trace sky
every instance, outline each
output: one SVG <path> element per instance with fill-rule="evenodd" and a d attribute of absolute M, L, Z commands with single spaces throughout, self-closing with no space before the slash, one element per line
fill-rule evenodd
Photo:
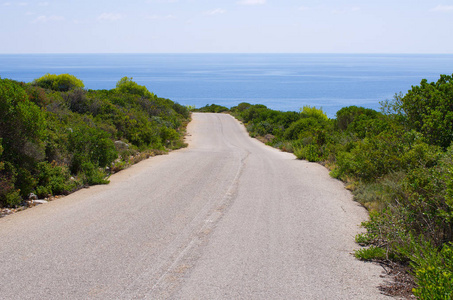
<path fill-rule="evenodd" d="M 453 0 L 343 0 L 135 0 L 0 0 L 0 53 L 296 53 L 453 53 Z"/>

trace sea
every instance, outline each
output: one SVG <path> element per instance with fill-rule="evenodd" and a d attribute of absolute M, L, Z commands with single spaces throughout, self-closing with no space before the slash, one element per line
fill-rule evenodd
<path fill-rule="evenodd" d="M 132 77 L 135 82 L 146 87 L 152 92 L 160 97 L 167 98 L 184 105 L 190 105 L 198 108 L 210 104 L 215 104 L 231 107 L 243 102 L 255 104 L 263 104 L 272 109 L 283 111 L 297 111 L 304 106 L 314 106 L 322 109 L 331 118 L 335 117 L 336 112 L 343 107 L 353 105 L 379 110 L 381 101 L 393 99 L 394 95 L 400 92 L 404 94 L 423 79 L 433 82 L 439 79 L 440 74 L 453 75 L 453 54 L 206 54 L 0 54 L 0 77 L 26 82 L 30 82 L 46 73 L 55 74 L 69 73 L 82 80 L 86 89 L 112 89 L 123 76 Z"/>

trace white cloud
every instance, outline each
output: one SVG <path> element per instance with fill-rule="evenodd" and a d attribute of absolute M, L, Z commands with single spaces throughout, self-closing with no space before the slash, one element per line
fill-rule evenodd
<path fill-rule="evenodd" d="M 100 21 L 117 21 L 124 18 L 124 16 L 118 13 L 101 13 L 103 14 L 99 15 L 97 19 Z"/>
<path fill-rule="evenodd" d="M 25 2 L 21 2 L 17 4 L 20 6 L 26 6 L 29 4 Z"/>
<path fill-rule="evenodd" d="M 242 0 L 236 3 L 239 3 L 237 4 L 244 5 L 262 5 L 266 3 L 266 0 Z"/>
<path fill-rule="evenodd" d="M 430 10 L 430 11 L 437 12 L 449 12 L 453 11 L 453 5 L 439 5 L 431 9 Z"/>
<path fill-rule="evenodd" d="M 48 2 L 40 2 L 39 1 L 38 6 L 49 6 L 50 3 Z"/>
<path fill-rule="evenodd" d="M 10 2 L 7 2 L 3 3 L 3 6 L 11 6 L 11 3 Z"/>
<path fill-rule="evenodd" d="M 305 6 L 301 6 L 297 9 L 301 11 L 306 11 L 310 9 L 309 7 Z"/>
<path fill-rule="evenodd" d="M 50 16 L 43 15 L 39 16 L 31 22 L 34 23 L 46 23 L 52 21 L 64 21 L 65 19 L 65 18 L 61 16 L 56 16 L 54 15 Z"/>
<path fill-rule="evenodd" d="M 207 15 L 217 15 L 226 13 L 226 10 L 218 8 L 216 9 L 208 11 L 206 11 L 202 14 Z"/>

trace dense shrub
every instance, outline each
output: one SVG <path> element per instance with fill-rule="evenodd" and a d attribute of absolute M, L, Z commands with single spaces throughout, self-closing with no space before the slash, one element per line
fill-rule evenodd
<path fill-rule="evenodd" d="M 3 148 L 1 144 L 1 138 L 0 140 L 0 206 L 9 205 L 17 205 L 20 200 L 20 196 L 18 190 L 15 189 L 14 184 L 15 179 L 14 175 L 11 171 L 11 164 L 1 161 L 2 158 Z"/>
<path fill-rule="evenodd" d="M 336 117 L 335 124 L 338 130 L 341 131 L 350 133 L 356 136 L 361 139 L 365 138 L 367 136 L 373 136 L 378 134 L 383 131 L 390 130 L 389 126 L 388 121 L 384 119 L 384 116 L 380 113 L 374 110 L 361 107 L 353 106 L 348 106 L 350 107 L 345 107 L 336 112 Z"/>
<path fill-rule="evenodd" d="M 412 260 L 412 265 L 415 271 L 418 287 L 414 290 L 414 294 L 420 299 L 424 299 L 428 300 L 433 299 L 453 299 L 453 243 L 448 243 L 444 244 L 439 251 L 428 242 L 422 240 L 413 244 L 417 252 L 411 256 Z"/>
<path fill-rule="evenodd" d="M 327 115 L 321 110 L 323 109 L 319 109 L 315 107 L 308 106 L 304 106 L 304 107 L 300 109 L 300 113 L 303 118 L 312 118 L 317 119 L 321 121 L 327 121 L 328 119 Z"/>
<path fill-rule="evenodd" d="M 217 113 L 226 112 L 230 110 L 227 107 L 219 105 L 213 104 L 209 105 L 207 105 L 198 109 L 194 109 L 193 111 L 200 112 L 206 112 Z"/>
<path fill-rule="evenodd" d="M 108 182 L 107 178 L 112 170 L 119 170 L 154 153 L 185 146 L 181 136 L 189 117 L 189 111 L 184 107 L 167 99 L 159 98 L 127 77 L 119 81 L 116 88 L 111 90 L 82 90 L 83 83 L 71 75 L 52 75 L 48 74 L 28 84 L 21 83 L 6 79 L 0 81 L 0 207 L 18 205 L 32 192 L 41 197 L 58 194 L 66 194 L 83 186 Z M 128 149 L 119 149 L 123 155 L 119 156 L 114 142 L 118 140 L 127 145 Z"/>
<path fill-rule="evenodd" d="M 9 161 L 21 167 L 27 167 L 44 158 L 44 149 L 43 141 L 46 135 L 46 120 L 44 112 L 35 104 L 29 101 L 26 93 L 23 87 L 16 82 L 6 79 L 0 80 L 0 136 L 4 150 L 2 155 L 4 160 Z"/>
<path fill-rule="evenodd" d="M 116 84 L 116 91 L 120 93 L 136 95 L 149 98 L 153 98 L 155 96 L 144 86 L 139 85 L 131 79 L 133 79 L 134 78 L 124 77 Z"/>
<path fill-rule="evenodd" d="M 68 74 L 62 74 L 58 75 L 54 74 L 47 74 L 35 80 L 31 84 L 46 89 L 50 89 L 56 91 L 65 92 L 77 88 L 83 88 L 84 86 L 83 82 L 79 79 L 72 75 Z"/>
<path fill-rule="evenodd" d="M 413 86 L 404 97 L 396 97 L 398 110 L 404 115 L 407 127 L 415 129 L 423 134 L 429 144 L 433 144 L 441 146 L 445 148 L 449 146 L 453 140 L 453 80 L 452 76 L 445 75 L 441 75 L 437 82 L 428 83 L 426 79 L 422 80 L 419 86 Z"/>
<path fill-rule="evenodd" d="M 74 174 L 85 170 L 83 168 L 87 163 L 91 163 L 94 166 L 104 168 L 112 163 L 117 157 L 117 153 L 113 141 L 109 138 L 109 134 L 99 129 L 87 126 L 81 123 L 78 127 L 72 128 L 69 135 L 68 144 L 69 148 L 72 149 L 72 159 L 70 165 L 71 170 Z"/>
<path fill-rule="evenodd" d="M 66 194 L 70 192 L 76 188 L 77 184 L 76 180 L 71 180 L 71 175 L 68 168 L 64 166 L 57 165 L 54 161 L 52 164 L 45 161 L 37 164 L 36 171 L 37 184 L 36 189 L 36 194 L 40 197 L 46 197 L 50 195 L 57 195 Z"/>

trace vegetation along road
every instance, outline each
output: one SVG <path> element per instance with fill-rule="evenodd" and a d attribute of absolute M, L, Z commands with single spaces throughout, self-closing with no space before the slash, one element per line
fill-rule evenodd
<path fill-rule="evenodd" d="M 293 154 L 281 152 L 249 137 L 244 127 L 229 115 L 195 113 L 188 127 L 188 148 L 146 160 L 112 176 L 110 184 L 83 189 L 59 200 L 0 219 L 0 299 L 284 299 L 384 299 L 377 288 L 381 281 L 381 267 L 355 259 L 351 253 L 357 247 L 353 238 L 360 231 L 358 224 L 367 218 L 366 210 L 356 203 L 340 181 L 331 178 L 325 168 L 317 164 L 296 160 Z"/>

